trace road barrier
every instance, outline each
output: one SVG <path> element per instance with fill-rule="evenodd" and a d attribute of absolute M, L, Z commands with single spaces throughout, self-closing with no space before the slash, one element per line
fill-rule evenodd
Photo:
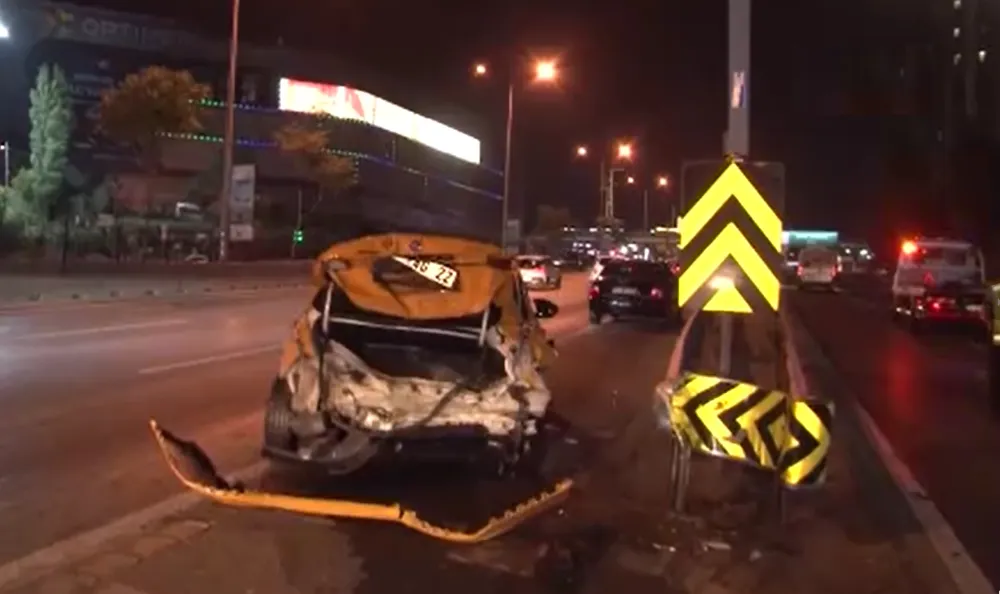
<path fill-rule="evenodd" d="M 662 425 L 670 429 L 676 441 L 670 468 L 673 492 L 670 507 L 677 513 L 684 513 L 689 488 L 693 453 L 750 466 L 771 472 L 775 483 L 775 504 L 782 517 L 784 490 L 819 486 L 824 482 L 830 446 L 834 404 L 806 397 L 802 373 L 784 315 L 759 315 L 742 317 L 736 342 L 751 348 L 733 354 L 733 378 L 707 372 L 717 367 L 717 343 L 720 339 L 722 321 L 699 311 L 688 319 L 675 346 L 667 380 L 657 387 L 657 412 Z"/>

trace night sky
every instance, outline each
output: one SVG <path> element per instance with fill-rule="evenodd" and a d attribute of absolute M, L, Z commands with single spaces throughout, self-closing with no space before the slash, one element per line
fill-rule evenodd
<path fill-rule="evenodd" d="M 621 138 L 633 139 L 638 156 L 633 169 L 638 180 L 650 183 L 659 173 L 677 177 L 682 159 L 719 157 L 726 114 L 726 4 L 724 0 L 605 2 L 543 0 L 494 2 L 366 0 L 292 1 L 242 0 L 243 39 L 269 44 L 281 36 L 286 45 L 328 51 L 368 64 L 409 86 L 476 112 L 490 123 L 483 150 L 493 165 L 501 165 L 505 92 L 504 81 L 472 80 L 469 67 L 479 59 L 500 65 L 514 57 L 524 60 L 523 78 L 528 79 L 527 60 L 533 56 L 559 56 L 563 74 L 558 88 L 529 88 L 518 95 L 513 184 L 523 198 L 515 207 L 530 217 L 536 204 L 567 205 L 581 222 L 590 222 L 598 213 L 598 160 L 587 163 L 573 157 L 576 144 L 587 144 L 593 153 Z M 787 217 L 790 227 L 838 229 L 858 237 L 872 232 L 869 219 L 859 214 L 868 196 L 864 176 L 844 174 L 860 170 L 862 137 L 850 132 L 857 127 L 857 86 L 853 79 L 873 17 L 850 2 L 805 2 L 793 0 L 757 0 L 754 6 L 751 158 L 784 161 L 788 172 Z M 150 3 L 140 0 L 105 0 L 80 4 L 167 16 L 219 37 L 228 32 L 228 2 L 178 0 Z M 618 211 L 633 227 L 641 221 L 641 194 L 634 189 L 618 193 Z M 669 211 L 669 194 L 651 200 L 652 221 L 662 223 Z M 405 97 L 386 97 L 405 105 Z"/>

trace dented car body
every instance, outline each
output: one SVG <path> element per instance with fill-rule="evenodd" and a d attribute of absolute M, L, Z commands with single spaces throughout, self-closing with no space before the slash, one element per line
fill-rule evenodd
<path fill-rule="evenodd" d="M 529 459 L 544 431 L 551 395 L 540 373 L 556 355 L 538 320 L 556 314 L 557 306 L 545 300 L 531 301 L 510 261 L 496 246 L 453 237 L 392 234 L 371 236 L 334 245 L 318 258 L 312 274 L 317 294 L 297 320 L 284 348 L 265 414 L 264 454 L 275 459 L 320 465 L 335 475 L 353 472 L 381 455 L 441 459 L 482 457 L 508 470 Z"/>

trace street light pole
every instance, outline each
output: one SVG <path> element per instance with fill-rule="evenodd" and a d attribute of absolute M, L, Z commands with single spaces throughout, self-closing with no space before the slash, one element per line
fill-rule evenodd
<path fill-rule="evenodd" d="M 504 176 L 503 184 L 502 211 L 501 248 L 506 252 L 508 237 L 508 221 L 509 215 L 511 163 L 512 137 L 514 110 L 514 87 L 513 68 L 512 70 L 508 86 L 508 94 L 505 141 Z"/>
<path fill-rule="evenodd" d="M 4 153 L 4 188 L 9 187 L 10 183 L 10 147 L 9 142 L 5 140 L 2 145 L 2 149 Z"/>
<path fill-rule="evenodd" d="M 649 230 L 649 222 L 648 199 L 648 189 L 643 189 L 643 227 L 644 231 Z"/>
<path fill-rule="evenodd" d="M 232 0 L 232 20 L 228 64 L 225 124 L 223 150 L 222 194 L 219 202 L 220 238 L 219 261 L 228 261 L 230 234 L 230 207 L 233 165 L 236 82 L 239 35 L 239 22 L 240 0 Z"/>

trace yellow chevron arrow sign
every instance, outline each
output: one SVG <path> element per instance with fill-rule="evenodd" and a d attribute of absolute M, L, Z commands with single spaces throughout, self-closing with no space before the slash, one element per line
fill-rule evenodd
<path fill-rule="evenodd" d="M 681 275 L 678 281 L 678 301 L 680 306 L 690 305 L 696 309 L 715 312 L 746 313 L 763 310 L 777 311 L 779 305 L 780 289 L 782 221 L 737 163 L 729 163 L 723 172 L 679 221 L 681 257 Z"/>
<path fill-rule="evenodd" d="M 762 389 L 755 385 L 719 377 L 687 373 L 666 390 L 657 389 L 667 402 L 671 427 L 677 436 L 691 449 L 705 454 L 751 464 L 780 473 L 785 486 L 797 488 L 817 485 L 824 481 L 831 439 L 831 431 L 834 412 L 833 404 L 811 400 L 794 399 L 782 392 Z"/>

